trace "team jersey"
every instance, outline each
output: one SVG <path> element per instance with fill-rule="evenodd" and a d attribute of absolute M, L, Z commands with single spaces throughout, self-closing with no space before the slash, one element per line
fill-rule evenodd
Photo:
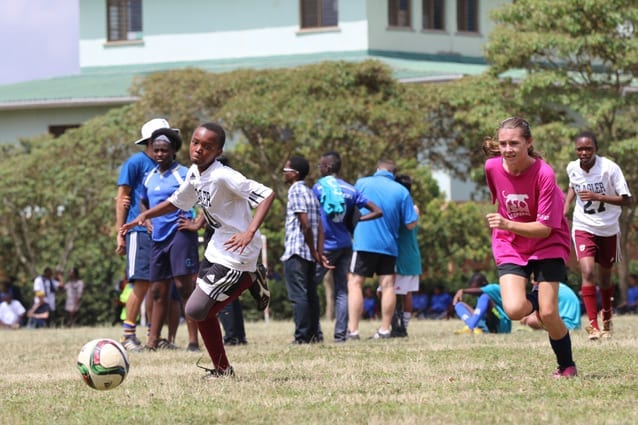
<path fill-rule="evenodd" d="M 492 196 L 492 202 L 498 204 L 498 213 L 507 219 L 518 222 L 538 222 L 553 229 L 547 238 L 533 238 L 522 236 L 506 230 L 496 228 L 492 229 L 492 251 L 497 265 L 509 263 L 526 266 L 530 260 L 538 260 L 559 258 L 567 262 L 570 252 L 570 235 L 567 221 L 563 213 L 564 195 L 557 185 L 552 167 L 540 159 L 519 175 L 513 175 L 504 170 L 501 156 L 487 159 L 485 166 L 486 180 Z"/>
<path fill-rule="evenodd" d="M 597 155 L 593 166 L 588 172 L 582 169 L 579 160 L 571 161 L 566 168 L 570 186 L 576 194 L 576 203 L 573 214 L 572 230 L 581 230 L 599 236 L 612 236 L 620 233 L 619 218 L 622 210 L 621 206 L 609 204 L 597 201 L 584 201 L 578 196 L 579 192 L 585 190 L 607 195 L 631 196 L 627 183 L 619 166 L 609 159 Z"/>
<path fill-rule="evenodd" d="M 503 308 L 503 303 L 499 285 L 492 283 L 493 284 L 488 284 L 480 288 L 483 293 L 487 294 L 492 302 L 493 306 L 493 313 L 498 317 L 499 321 L 498 329 L 497 333 L 510 333 L 512 326 L 511 320 L 506 313 Z"/>
<path fill-rule="evenodd" d="M 242 253 L 227 250 L 224 244 L 234 234 L 246 231 L 252 219 L 251 207 L 255 208 L 272 193 L 271 189 L 255 181 L 248 179 L 240 173 L 231 168 L 214 161 L 201 175 L 196 165 L 191 166 L 182 185 L 170 196 L 169 201 L 178 208 L 187 211 L 197 204 L 201 206 L 207 222 L 215 231 L 205 251 L 205 257 L 212 263 L 216 263 L 236 270 L 254 272 L 257 267 L 257 261 L 261 247 L 261 233 L 257 231 L 252 240 L 244 249 Z"/>
<path fill-rule="evenodd" d="M 422 272 L 421 255 L 418 243 L 417 234 L 417 227 L 410 230 L 403 226 L 401 226 L 399 230 L 398 245 L 398 254 L 396 262 L 396 273 L 400 275 L 407 276 L 415 275 L 420 276 Z"/>
<path fill-rule="evenodd" d="M 570 287 L 563 283 L 559 283 L 558 300 L 559 315 L 568 329 L 578 329 L 581 325 L 581 313 L 580 300 L 574 291 Z"/>
<path fill-rule="evenodd" d="M 352 236 L 344 220 L 356 208 L 362 209 L 368 204 L 368 199 L 359 191 L 353 186 L 338 177 L 337 180 L 345 201 L 346 213 L 329 217 L 322 208 L 321 214 L 324 233 L 324 251 L 332 251 L 352 247 Z M 321 199 L 323 191 L 321 184 L 317 183 L 313 186 L 313 192 L 318 199 Z"/>
<path fill-rule="evenodd" d="M 131 188 L 130 197 L 130 205 L 126 219 L 126 223 L 132 221 L 140 214 L 140 201 L 143 190 L 143 184 L 145 177 L 157 164 L 144 152 L 137 152 L 128 159 L 122 166 L 117 183 L 118 186 L 128 186 Z M 145 226 L 136 226 L 128 232 L 146 232 L 147 230 Z"/>
<path fill-rule="evenodd" d="M 174 160 L 169 169 L 162 173 L 157 165 L 147 176 L 144 181 L 144 189 L 142 193 L 142 199 L 147 200 L 150 209 L 169 198 L 184 181 L 184 180 L 189 169 Z M 192 219 L 193 215 L 191 210 L 186 211 L 178 210 L 177 211 L 151 219 L 153 229 L 152 232 L 152 240 L 156 242 L 162 241 L 166 239 L 178 230 L 179 225 L 178 221 L 181 216 L 187 219 Z"/>

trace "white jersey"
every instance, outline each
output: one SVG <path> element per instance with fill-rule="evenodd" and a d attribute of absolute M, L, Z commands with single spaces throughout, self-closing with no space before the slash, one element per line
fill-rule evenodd
<path fill-rule="evenodd" d="M 205 256 L 208 261 L 241 271 L 255 272 L 257 265 L 257 261 L 261 247 L 261 236 L 258 230 L 249 245 L 245 247 L 243 253 L 228 251 L 224 245 L 233 234 L 246 231 L 252 219 L 251 207 L 255 208 L 272 193 L 271 189 L 255 181 L 248 179 L 240 173 L 215 161 L 201 175 L 196 165 L 191 166 L 183 183 L 168 199 L 174 206 L 187 211 L 197 203 L 202 207 L 207 221 L 215 230 L 211 240 L 205 250 Z"/>
<path fill-rule="evenodd" d="M 581 168 L 579 160 L 571 161 L 566 167 L 570 186 L 576 194 L 576 205 L 574 209 L 572 230 L 582 230 L 598 236 L 610 236 L 617 235 L 620 231 L 618 220 L 623 207 L 596 201 L 584 201 L 578 196 L 579 192 L 585 190 L 608 195 L 631 196 L 627 183 L 619 166 L 609 159 L 596 155 L 594 166 L 587 172 Z"/>

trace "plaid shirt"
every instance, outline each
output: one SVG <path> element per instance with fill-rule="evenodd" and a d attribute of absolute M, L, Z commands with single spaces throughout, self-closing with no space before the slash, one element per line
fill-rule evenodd
<path fill-rule="evenodd" d="M 318 240 L 318 225 L 320 218 L 320 206 L 318 201 L 311 189 L 307 187 L 303 181 L 297 181 L 291 185 L 288 194 L 288 201 L 286 211 L 285 236 L 285 250 L 280 261 L 285 261 L 295 254 L 309 261 L 315 261 L 306 242 L 302 231 L 301 224 L 297 215 L 299 213 L 306 213 L 313 233 L 315 247 Z"/>

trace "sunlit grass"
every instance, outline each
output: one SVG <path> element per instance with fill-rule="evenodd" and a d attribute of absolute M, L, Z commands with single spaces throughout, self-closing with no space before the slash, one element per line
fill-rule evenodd
<path fill-rule="evenodd" d="M 0 423 L 13 424 L 75 423 L 80 424 L 108 423 L 145 424 L 171 423 L 198 424 L 220 423 L 333 424 L 537 424 L 634 424 L 637 410 L 635 399 L 638 389 L 638 316 L 625 316 L 615 319 L 615 337 L 609 341 L 589 342 L 584 331 L 572 332 L 575 359 L 580 373 L 577 379 L 555 381 L 549 377 L 557 365 L 545 333 L 525 330 L 516 326 L 510 335 L 454 335 L 453 331 L 462 325 L 460 321 L 411 321 L 408 339 L 365 340 L 343 344 L 326 343 L 306 346 L 291 345 L 293 322 L 246 323 L 249 345 L 227 348 L 237 376 L 233 379 L 201 380 L 202 371 L 194 366 L 200 354 L 165 351 L 130 354 L 131 370 L 125 382 L 114 390 L 102 392 L 90 389 L 81 379 L 75 363 L 80 347 L 90 339 L 101 337 L 119 339 L 118 327 L 1 331 L 0 355 L 4 372 L 0 381 Z M 371 336 L 378 322 L 362 322 L 362 337 Z M 325 320 L 323 327 L 327 342 L 331 340 L 333 324 Z M 177 344 L 186 347 L 186 329 L 180 327 Z"/>

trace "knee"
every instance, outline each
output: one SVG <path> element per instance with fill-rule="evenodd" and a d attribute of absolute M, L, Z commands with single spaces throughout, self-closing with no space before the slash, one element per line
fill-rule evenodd
<path fill-rule="evenodd" d="M 530 314 L 530 306 L 526 303 L 525 304 L 514 306 L 504 306 L 504 309 L 508 317 L 512 320 L 520 320 L 529 314 Z"/>
<path fill-rule="evenodd" d="M 208 313 L 204 307 L 190 301 L 185 304 L 184 310 L 186 317 L 196 321 L 202 321 L 206 319 Z"/>

